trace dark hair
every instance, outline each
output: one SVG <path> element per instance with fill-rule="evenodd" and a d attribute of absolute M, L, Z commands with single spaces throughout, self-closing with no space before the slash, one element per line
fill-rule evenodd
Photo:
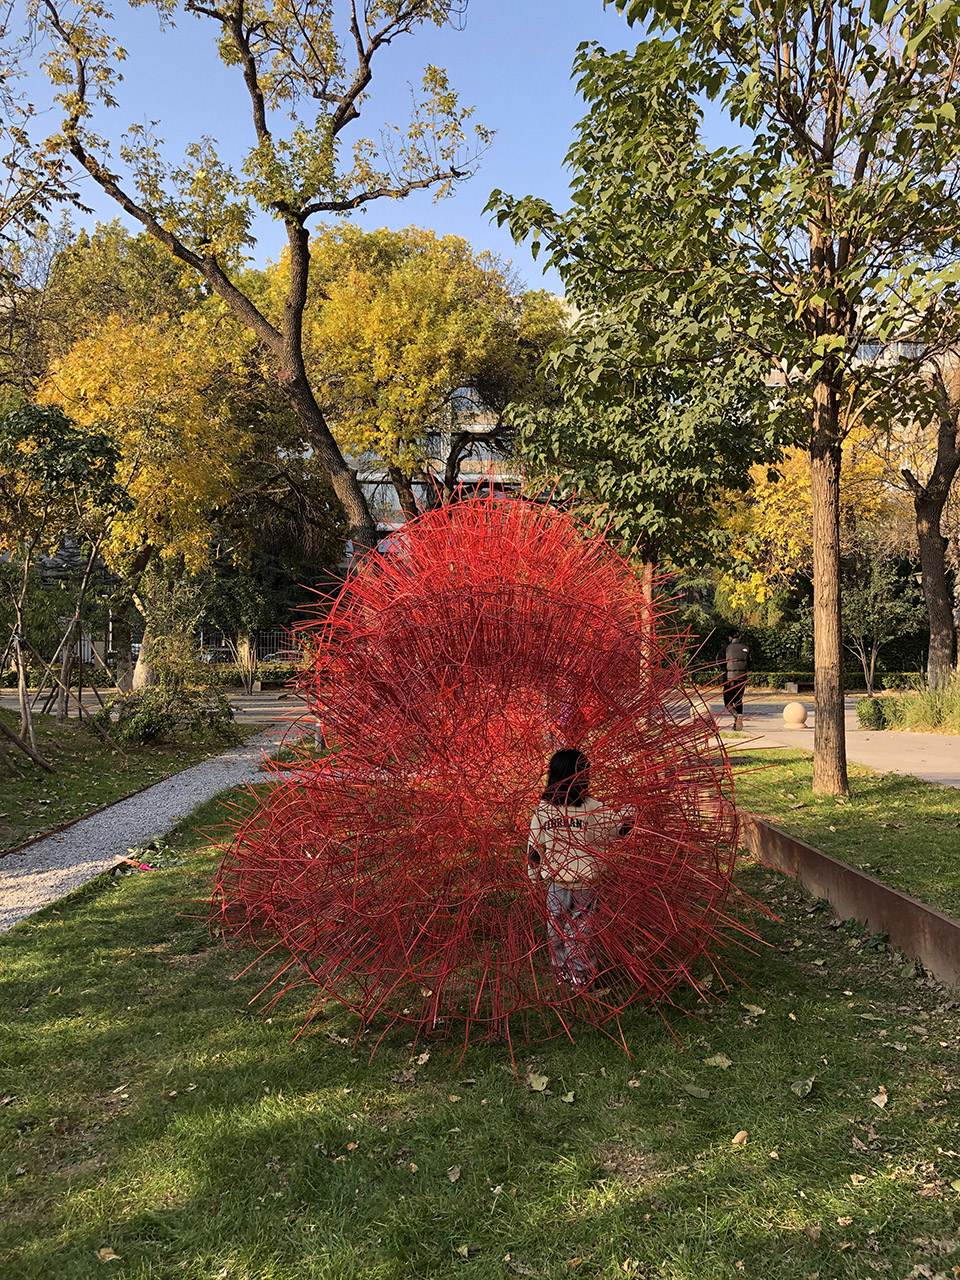
<path fill-rule="evenodd" d="M 587 797 L 589 786 L 589 761 L 579 750 L 568 748 L 555 752 L 549 763 L 547 785 L 541 797 L 544 801 L 559 806 L 580 806 Z"/>

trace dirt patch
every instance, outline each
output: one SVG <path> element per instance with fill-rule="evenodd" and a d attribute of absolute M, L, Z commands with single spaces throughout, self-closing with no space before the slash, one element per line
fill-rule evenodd
<path fill-rule="evenodd" d="M 628 1185 L 635 1185 L 652 1180 L 658 1174 L 658 1166 L 656 1158 L 652 1153 L 641 1151 L 634 1147 L 622 1146 L 601 1148 L 597 1153 L 598 1161 L 602 1170 L 608 1175 Z"/>
<path fill-rule="evenodd" d="M 221 947 L 213 946 L 197 952 L 184 954 L 170 955 L 167 961 L 176 969 L 189 972 L 200 968 L 207 963 L 216 955 L 221 954 Z"/>
<path fill-rule="evenodd" d="M 63 1166 L 57 1170 L 57 1175 L 62 1178 L 69 1179 L 100 1170 L 109 1162 L 106 1154 L 100 1154 L 69 1165 Z"/>

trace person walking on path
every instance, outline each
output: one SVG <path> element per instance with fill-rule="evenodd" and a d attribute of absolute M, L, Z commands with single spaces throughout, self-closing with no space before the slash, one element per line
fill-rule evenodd
<path fill-rule="evenodd" d="M 727 638 L 727 643 L 718 651 L 717 662 L 722 672 L 724 712 L 732 717 L 735 731 L 743 728 L 743 699 L 748 673 L 751 668 L 752 657 L 750 649 L 742 642 L 739 631 L 731 631 Z"/>
<path fill-rule="evenodd" d="M 579 750 L 569 748 L 556 751 L 550 760 L 546 787 L 531 822 L 527 851 L 527 874 L 533 883 L 547 882 L 547 925 L 553 966 L 560 979 L 570 985 L 574 991 L 586 991 L 596 974 L 596 962 L 589 945 L 597 903 L 596 885 L 602 864 L 598 855 L 618 836 L 626 835 L 634 826 L 635 816 L 615 811 L 589 795 L 590 763 Z"/>

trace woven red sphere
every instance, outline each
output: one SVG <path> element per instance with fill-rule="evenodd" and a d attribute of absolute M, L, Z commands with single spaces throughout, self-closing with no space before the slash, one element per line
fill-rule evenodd
<path fill-rule="evenodd" d="M 603 1025 L 633 1001 L 663 1002 L 683 980 L 699 985 L 703 955 L 724 923 L 737 835 L 728 766 L 718 741 L 691 712 L 681 667 L 659 638 L 660 610 L 645 601 L 632 571 L 605 543 L 554 508 L 491 494 L 430 511 L 409 524 L 347 582 L 328 617 L 307 628 L 312 660 L 300 682 L 331 752 L 276 771 L 270 792 L 236 832 L 220 867 L 213 909 L 224 933 L 286 955 L 296 974 L 359 1013 L 363 1025 L 403 1021 L 422 1029 L 456 1029 L 460 1038 L 545 1034 L 576 1019 Z M 567 745 L 579 748 L 590 761 L 590 792 L 623 822 L 605 847 L 594 850 L 598 869 L 578 949 L 588 978 L 574 983 L 560 961 L 556 925 L 544 880 L 527 875 L 527 838 L 552 752 Z"/>

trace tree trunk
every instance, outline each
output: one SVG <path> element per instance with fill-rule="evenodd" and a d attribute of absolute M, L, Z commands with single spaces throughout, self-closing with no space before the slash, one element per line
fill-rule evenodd
<path fill-rule="evenodd" d="M 21 621 L 17 621 L 17 636 L 14 641 L 14 651 L 16 659 L 18 678 L 18 694 L 20 714 L 20 736 L 28 741 L 34 752 L 37 750 L 33 721 L 29 698 L 27 661 L 23 646 L 19 638 Z"/>
<path fill-rule="evenodd" d="M 152 661 L 152 640 L 148 623 L 144 631 L 139 652 L 132 676 L 132 689 L 136 691 L 156 685 L 157 681 L 156 671 Z"/>
<path fill-rule="evenodd" d="M 63 724 L 68 717 L 68 698 L 67 691 L 71 683 L 74 655 L 74 646 L 78 629 L 78 620 L 72 619 L 63 643 L 60 673 L 60 684 L 57 691 L 57 705 L 56 718 L 58 724 Z"/>
<path fill-rule="evenodd" d="M 945 558 L 947 543 L 941 532 L 941 517 L 960 466 L 960 449 L 958 445 L 958 419 L 960 415 L 960 368 L 952 363 L 936 365 L 932 384 L 938 404 L 937 445 L 934 465 L 924 484 L 909 468 L 902 471 L 914 499 L 922 585 L 929 617 L 931 638 L 928 656 L 928 680 L 930 688 L 939 688 L 951 678 L 955 624 L 946 578 Z"/>
<path fill-rule="evenodd" d="M 63 642 L 60 682 L 58 694 L 57 722 L 63 724 L 68 714 L 68 692 L 72 675 L 74 656 L 74 646 L 78 638 L 83 636 L 80 620 L 89 586 L 100 547 L 100 539 L 96 539 L 90 547 L 83 575 L 79 584 L 72 618 Z"/>
<path fill-rule="evenodd" d="M 946 563 L 947 539 L 941 535 L 941 517 L 944 503 L 916 494 L 914 500 L 923 592 L 929 617 L 930 633 L 930 644 L 928 656 L 928 682 L 931 689 L 942 687 L 951 680 L 955 629 L 950 595 L 947 584 Z"/>
<path fill-rule="evenodd" d="M 838 427 L 838 400 L 835 386 L 829 380 L 820 380 L 814 390 L 814 429 L 811 448 L 811 477 L 814 606 L 814 683 L 815 705 L 813 787 L 814 793 L 844 796 L 849 794 L 845 749 L 842 628 L 840 588 L 840 534 L 839 493 L 841 454 Z"/>
<path fill-rule="evenodd" d="M 409 521 L 417 518 L 420 513 L 413 490 L 411 479 L 398 467 L 390 466 L 387 471 L 396 492 L 399 503 L 405 519 Z"/>
<path fill-rule="evenodd" d="M 132 630 L 130 625 L 129 614 L 133 602 L 126 602 L 118 608 L 111 608 L 110 622 L 111 644 L 113 651 L 118 654 L 115 676 L 117 687 L 124 692 L 129 692 L 132 688 L 134 666 L 132 656 Z"/>
<path fill-rule="evenodd" d="M 653 650 L 654 627 L 653 608 L 655 589 L 655 577 L 659 554 L 655 548 L 648 547 L 643 550 L 641 578 L 641 590 L 644 606 L 640 646 L 640 660 L 642 669 L 649 669 Z"/>
<path fill-rule="evenodd" d="M 453 437 L 444 465 L 444 471 L 442 495 L 443 506 L 451 503 L 460 482 L 460 468 L 465 450 L 471 439 L 470 433 L 460 432 Z"/>
<path fill-rule="evenodd" d="M 153 549 L 150 544 L 145 544 L 138 549 L 126 578 L 112 595 L 110 601 L 111 640 L 113 649 L 119 654 L 116 677 L 117 687 L 128 693 L 133 687 L 134 666 L 132 656 L 132 633 L 130 617 L 141 576 L 151 558 Z"/>
<path fill-rule="evenodd" d="M 329 478 L 332 487 L 346 515 L 348 527 L 347 536 L 353 547 L 353 557 L 356 558 L 377 547 L 377 528 L 355 471 L 346 462 L 317 403 L 305 374 L 301 371 L 287 371 L 281 374 L 280 386 L 294 410 L 304 434 Z"/>

